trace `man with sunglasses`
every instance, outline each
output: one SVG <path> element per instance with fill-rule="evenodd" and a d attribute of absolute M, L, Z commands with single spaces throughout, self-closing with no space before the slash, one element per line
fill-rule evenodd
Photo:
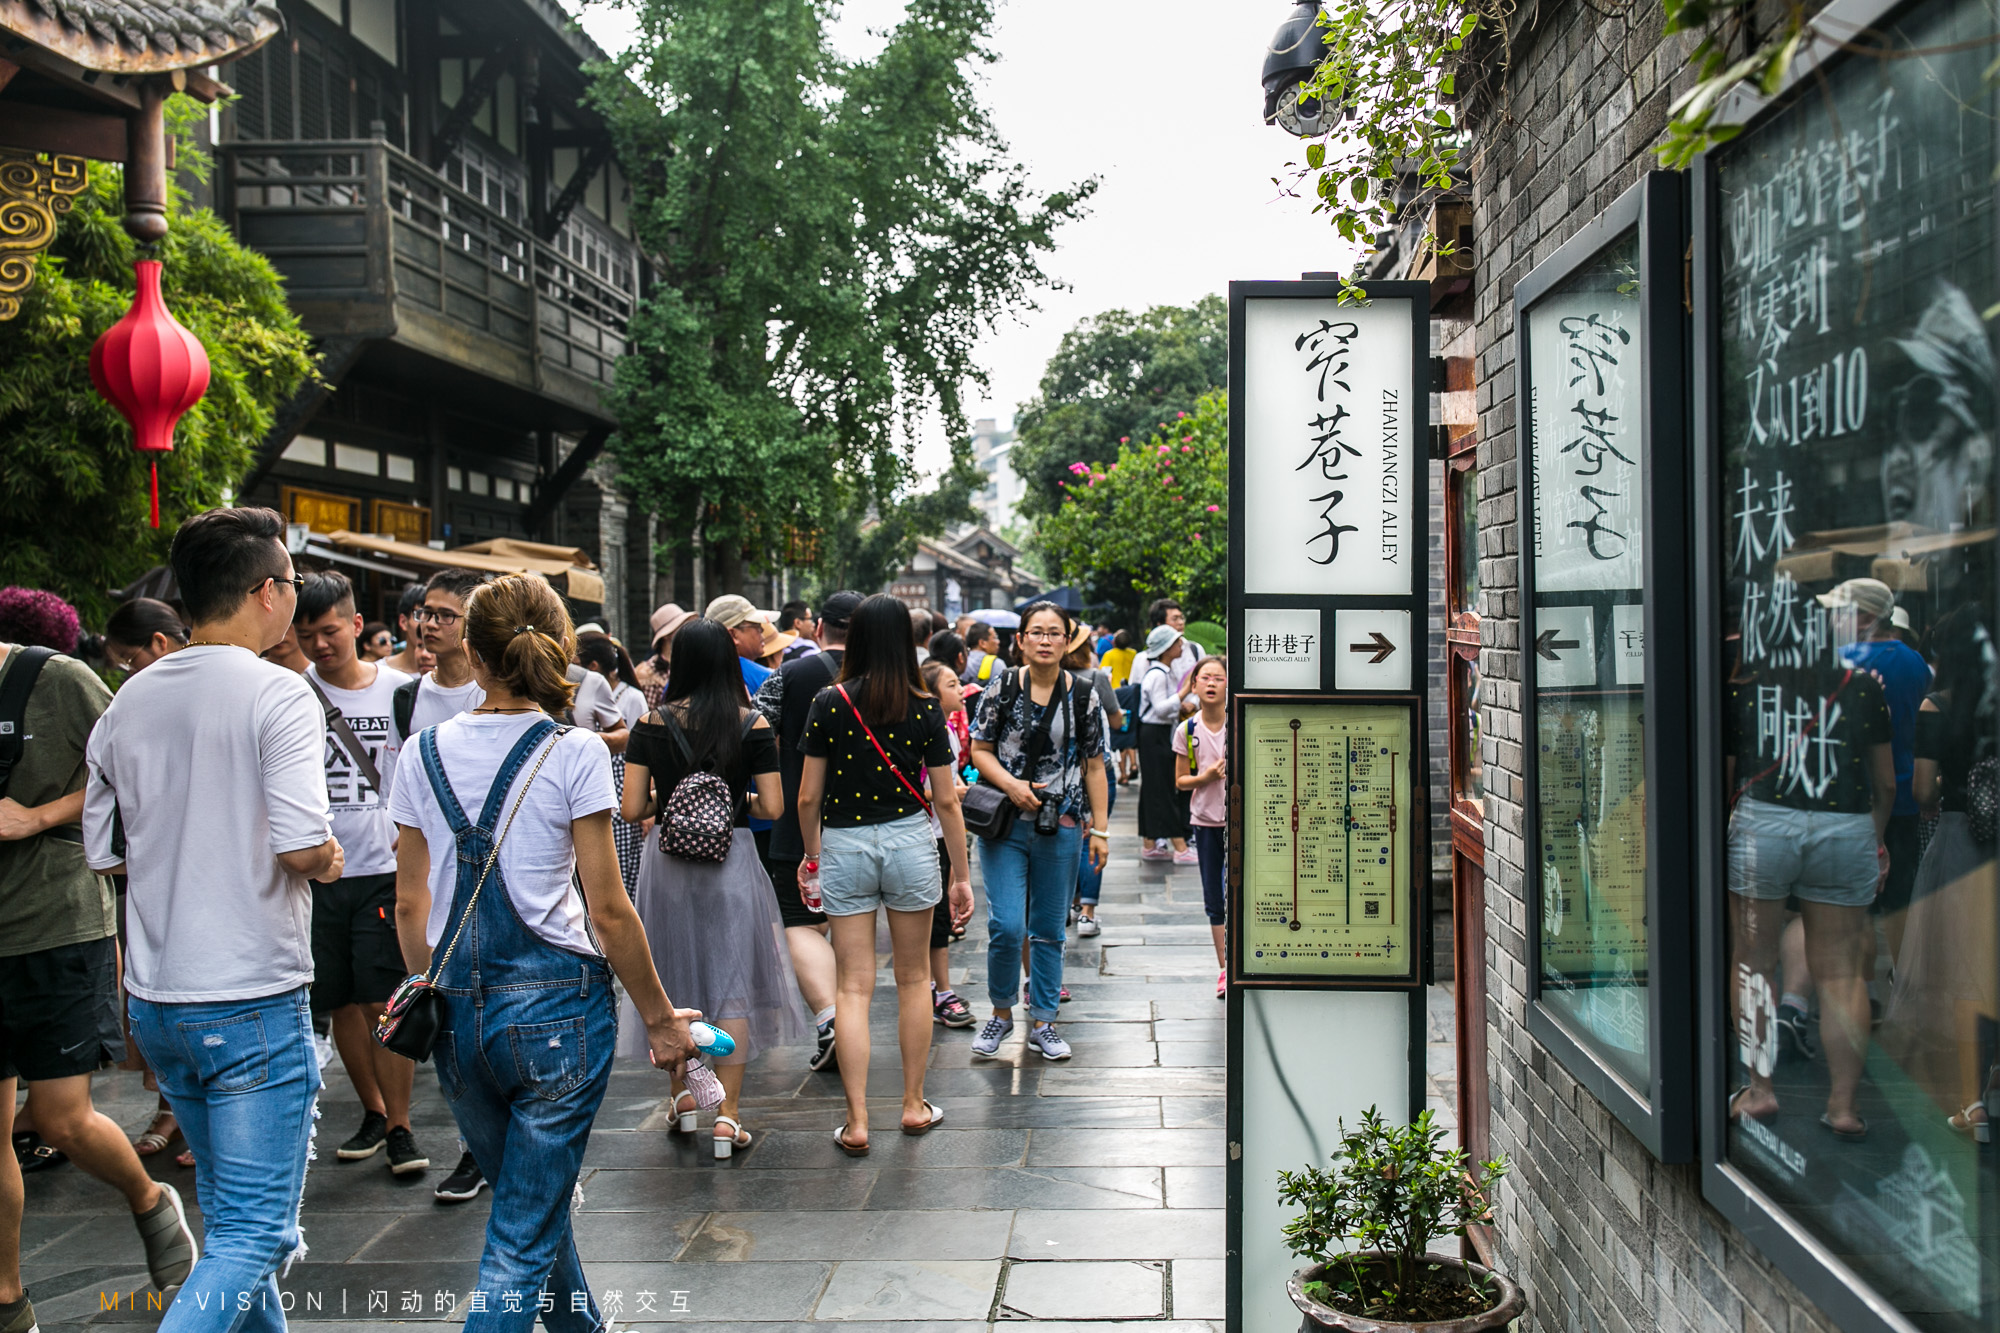
<path fill-rule="evenodd" d="M 86 744 L 85 857 L 92 870 L 128 875 L 125 972 L 131 1028 L 196 1157 L 208 1244 L 160 1326 L 169 1332 L 218 1326 L 216 1310 L 254 1310 L 244 1328 L 283 1328 L 275 1273 L 302 1245 L 298 1216 L 320 1080 L 310 1018 L 312 881 L 331 883 L 343 874 L 345 854 L 332 832 L 324 763 L 324 712 L 302 677 L 260 658 L 292 625 L 300 582 L 286 549 L 284 520 L 266 508 L 208 510 L 184 522 L 172 544 L 170 562 L 193 626 L 190 644 L 132 677 L 115 696 Z"/>

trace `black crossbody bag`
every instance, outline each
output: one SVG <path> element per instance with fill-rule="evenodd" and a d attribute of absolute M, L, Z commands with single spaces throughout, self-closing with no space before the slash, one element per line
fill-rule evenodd
<path fill-rule="evenodd" d="M 1020 810 L 998 786 L 982 782 L 972 786 L 961 801 L 962 816 L 968 832 L 992 841 L 1006 839 Z M 1035 766 L 1049 742 L 1049 732 L 1055 701 L 1052 697 L 1028 737 L 1025 769 L 1031 782 Z M 1009 672 L 998 706 L 1004 715 L 1010 712 L 1022 689 L 1019 675 Z M 1070 711 L 1070 737 L 1078 736 L 1079 716 L 1074 679 L 1065 671 L 1064 679 Z"/>

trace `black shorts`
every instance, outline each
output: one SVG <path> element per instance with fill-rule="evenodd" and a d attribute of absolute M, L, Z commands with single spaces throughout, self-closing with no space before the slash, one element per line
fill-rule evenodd
<path fill-rule="evenodd" d="M 117 970 L 118 953 L 114 936 L 0 959 L 0 1079 L 17 1077 L 34 1082 L 91 1074 L 124 1058 Z"/>
<path fill-rule="evenodd" d="M 1920 817 L 1916 815 L 1890 816 L 1882 839 L 1891 856 L 1889 872 L 1881 893 L 1875 899 L 1871 907 L 1872 914 L 1883 915 L 1902 911 L 1909 907 L 1921 857 Z"/>
<path fill-rule="evenodd" d="M 384 1004 L 408 973 L 396 929 L 396 876 L 392 873 L 347 878 L 313 886 L 312 947 L 315 976 L 310 988 L 313 1011 L 323 1015 L 352 1004 Z"/>
<path fill-rule="evenodd" d="M 936 842 L 941 878 L 945 892 L 934 908 L 930 942 L 930 948 L 947 948 L 951 942 L 950 907 L 949 897 L 950 885 L 950 867 L 947 844 L 941 839 Z"/>
<path fill-rule="evenodd" d="M 797 874 L 800 861 L 776 859 L 770 856 L 770 830 L 753 830 L 753 837 L 778 903 L 782 925 L 788 929 L 795 926 L 816 927 L 824 925 L 828 919 L 824 913 L 810 911 L 805 905 L 798 887 Z"/>

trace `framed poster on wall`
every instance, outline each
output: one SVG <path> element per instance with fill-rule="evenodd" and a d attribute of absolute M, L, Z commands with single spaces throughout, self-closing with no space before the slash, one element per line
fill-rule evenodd
<path fill-rule="evenodd" d="M 1980 766 L 2000 756 L 2000 680 L 1995 674 L 2000 572 L 1994 439 L 2000 438 L 2000 370 L 1993 318 L 2000 301 L 2000 91 L 1992 68 L 1995 13 L 1985 3 L 1931 0 L 1904 5 L 1835 3 L 1816 17 L 1780 95 L 1724 110 L 1744 131 L 1695 164 L 1696 580 L 1697 811 L 1704 1196 L 1843 1330 L 1985 1330 L 2000 1324 L 2000 1223 L 1990 1125 L 2000 1114 L 2000 883 L 1992 841 L 1973 832 Z M 1794 960 L 1818 960 L 1806 986 Z"/>
<path fill-rule="evenodd" d="M 1515 287 L 1515 317 L 1525 503 L 1520 507 L 1523 784 L 1530 920 L 1528 1028 L 1538 1041 L 1664 1161 L 1686 1161 L 1693 1153 L 1692 904 L 1687 885 L 1687 673 L 1649 670 L 1649 643 L 1676 653 L 1687 640 L 1686 551 L 1685 347 L 1688 334 L 1681 277 L 1686 225 L 1681 177 L 1657 171 L 1648 174 Z"/>

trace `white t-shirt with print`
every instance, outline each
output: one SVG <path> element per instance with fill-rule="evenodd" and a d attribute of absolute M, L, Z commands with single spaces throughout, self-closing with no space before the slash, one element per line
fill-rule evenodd
<path fill-rule="evenodd" d="M 580 953 L 598 953 L 587 933 L 585 904 L 572 882 L 575 866 L 571 821 L 618 806 L 608 750 L 599 736 L 575 727 L 554 743 L 501 844 L 496 868 L 522 921 L 546 942 Z M 468 820 L 477 821 L 499 768 L 520 737 L 547 716 L 536 712 L 521 714 L 464 714 L 439 724 L 434 735 L 443 770 Z M 403 747 L 389 807 L 395 824 L 419 830 L 429 846 L 431 902 L 426 939 L 435 948 L 448 925 L 456 879 L 455 839 L 425 770 L 416 733 Z M 494 830 L 503 828 L 540 753 L 532 753 L 500 806 Z"/>
<path fill-rule="evenodd" d="M 442 687 L 436 680 L 435 671 L 424 675 L 418 688 L 409 728 L 409 737 L 413 739 L 419 731 L 482 706 L 485 701 L 485 693 L 475 679 L 455 688 Z"/>
<path fill-rule="evenodd" d="M 345 876 L 393 874 L 396 868 L 393 822 L 388 815 L 386 790 L 392 787 L 394 766 L 402 743 L 393 726 L 393 693 L 411 677 L 377 663 L 374 683 L 355 691 L 341 689 L 323 678 L 314 664 L 305 672 L 322 690 L 374 762 L 385 791 L 380 793 L 371 787 L 331 725 L 326 730 L 325 764 L 333 830 L 345 853 Z"/>
<path fill-rule="evenodd" d="M 125 980 L 129 993 L 155 1003 L 205 1003 L 263 998 L 292 991 L 312 981 L 311 885 L 283 868 L 276 856 L 322 846 L 330 834 L 323 709 L 301 677 L 238 646 L 194 645 L 159 660 L 124 683 L 93 730 L 86 747 L 87 783 L 83 825 L 87 863 L 100 872 L 124 862 L 128 878 Z M 124 855 L 112 849 L 114 814 L 123 825 Z"/>

